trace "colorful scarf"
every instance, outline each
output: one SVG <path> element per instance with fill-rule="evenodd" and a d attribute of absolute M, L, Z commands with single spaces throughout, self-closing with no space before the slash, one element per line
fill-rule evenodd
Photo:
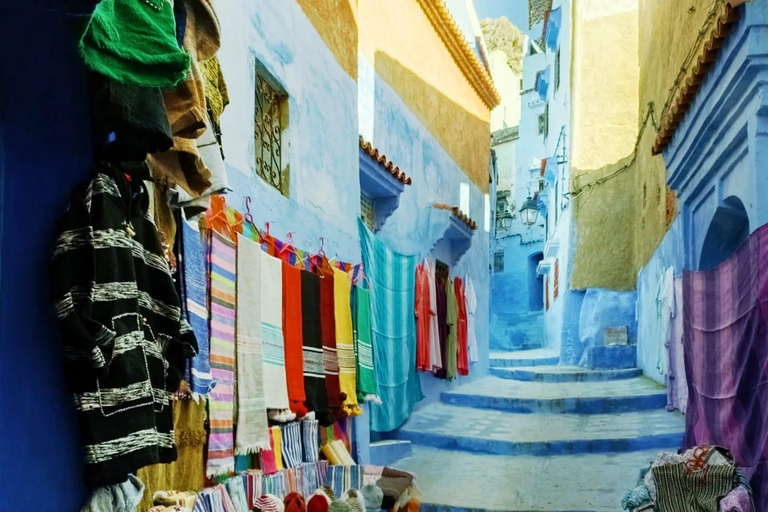
<path fill-rule="evenodd" d="M 450 277 L 445 284 L 447 312 L 446 315 L 446 321 L 448 328 L 448 335 L 446 353 L 446 360 L 447 364 L 446 373 L 446 379 L 453 380 L 456 376 L 457 372 L 458 342 L 458 313 L 457 302 L 454 285 Z"/>
<path fill-rule="evenodd" d="M 415 310 L 417 333 L 417 369 L 421 371 L 432 371 L 432 367 L 430 359 L 430 331 L 431 313 L 430 292 L 429 277 L 426 270 L 422 265 L 418 265 L 416 271 Z"/>
<path fill-rule="evenodd" d="M 318 436 L 319 422 L 315 420 L 306 419 L 301 421 L 303 452 L 303 462 L 308 463 L 316 463 L 319 459 L 319 440 Z"/>
<path fill-rule="evenodd" d="M 320 285 L 321 297 L 320 307 L 321 317 L 321 335 L 323 350 L 323 358 L 328 404 L 331 413 L 336 417 L 343 417 L 342 401 L 339 376 L 339 370 L 337 350 L 334 303 L 334 282 L 333 273 L 328 269 L 321 277 Z"/>
<path fill-rule="evenodd" d="M 281 410 L 289 409 L 289 405 L 285 366 L 285 351 L 282 327 L 283 323 L 282 314 L 282 260 L 262 253 L 261 278 L 261 304 L 262 308 L 261 327 L 263 350 L 264 383 L 267 408 Z"/>
<path fill-rule="evenodd" d="M 448 366 L 448 331 L 447 308 L 447 296 L 446 291 L 447 287 L 446 283 L 447 279 L 436 274 L 435 281 L 437 308 L 438 333 L 441 359 L 440 367 L 436 373 L 437 377 L 444 379 L 446 378 Z"/>
<path fill-rule="evenodd" d="M 357 402 L 356 367 L 351 308 L 351 276 L 344 271 L 334 268 L 334 301 L 335 323 L 337 350 L 339 369 L 339 380 L 341 393 L 345 396 L 343 403 L 343 407 L 348 416 L 353 417 L 360 415 L 362 411 Z"/>
<path fill-rule="evenodd" d="M 191 391 L 196 394 L 207 395 L 215 384 L 210 367 L 210 347 L 208 317 L 206 266 L 207 249 L 203 241 L 204 236 L 186 222 L 182 220 L 182 255 L 181 276 L 183 283 L 182 288 L 185 299 L 184 304 L 189 322 L 192 328 L 198 343 L 198 354 L 192 359 L 188 374 L 188 379 Z"/>
<path fill-rule="evenodd" d="M 479 357 L 476 330 L 476 321 L 477 297 L 473 282 L 471 278 L 467 275 L 465 285 L 465 292 L 467 315 L 468 321 L 467 325 L 468 333 L 468 349 L 470 362 L 479 362 Z"/>
<path fill-rule="evenodd" d="M 465 376 L 469 374 L 468 331 L 467 314 L 465 294 L 465 290 L 462 280 L 457 276 L 454 282 L 457 313 L 457 339 L 458 343 L 457 368 L 459 375 Z"/>
<path fill-rule="evenodd" d="M 209 405 L 210 431 L 208 450 L 207 475 L 210 477 L 234 471 L 234 442 L 233 429 L 234 407 L 235 365 L 235 319 L 236 303 L 235 294 L 236 272 L 236 252 L 234 243 L 216 232 L 212 232 L 210 252 L 210 325 L 211 347 L 210 357 L 213 376 L 217 383 L 216 387 L 211 390 Z"/>
<path fill-rule="evenodd" d="M 392 251 L 368 229 L 362 220 L 358 219 L 364 265 L 371 285 L 371 313 L 376 379 L 382 404 L 371 403 L 371 429 L 382 433 L 399 428 L 410 415 L 416 402 L 423 398 L 420 381 L 416 371 L 416 337 L 414 312 L 415 271 L 416 257 L 399 254 Z"/>
<path fill-rule="evenodd" d="M 237 331 L 237 420 L 236 453 L 240 455 L 252 454 L 261 449 L 269 449 L 269 432 L 264 389 L 261 330 L 261 271 L 262 253 L 260 245 L 239 234 L 238 244 Z"/>
<path fill-rule="evenodd" d="M 333 423 L 334 419 L 328 409 L 328 400 L 326 387 L 321 336 L 320 299 L 320 276 L 307 271 L 301 271 L 301 294 L 302 318 L 304 387 L 306 396 L 306 405 L 309 411 L 313 411 L 322 425 L 327 426 Z"/>
<path fill-rule="evenodd" d="M 435 268 L 427 259 L 424 264 L 424 271 L 426 275 L 429 289 L 429 303 L 430 307 L 429 312 L 429 371 L 436 373 L 443 368 L 442 357 L 442 353 L 439 323 L 438 320 L 438 303 L 437 298 Z"/>
<path fill-rule="evenodd" d="M 301 270 L 287 263 L 283 263 L 283 328 L 285 336 L 285 362 L 287 381 L 287 387 L 290 404 L 290 408 L 297 416 L 302 417 L 306 415 L 307 411 L 305 404 L 306 398 L 304 386 L 303 361 L 302 313 L 301 292 Z"/>
<path fill-rule="evenodd" d="M 357 360 L 357 388 L 359 400 L 380 402 L 376 381 L 374 365 L 373 348 L 371 342 L 370 291 L 357 285 L 355 289 L 355 345 Z"/>

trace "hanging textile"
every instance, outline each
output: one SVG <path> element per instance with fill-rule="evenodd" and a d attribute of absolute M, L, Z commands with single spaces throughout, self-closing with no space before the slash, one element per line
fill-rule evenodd
<path fill-rule="evenodd" d="M 668 409 L 672 410 L 676 409 L 685 413 L 688 401 L 688 391 L 685 368 L 683 341 L 683 277 L 674 277 L 674 316 L 670 328 L 670 337 L 667 343 L 669 354 L 669 371 L 667 377 Z"/>
<path fill-rule="evenodd" d="M 282 448 L 283 459 L 287 468 L 294 468 L 302 464 L 303 455 L 302 448 L 302 435 L 300 422 L 293 422 L 281 426 Z"/>
<path fill-rule="evenodd" d="M 656 365 L 657 369 L 661 375 L 667 375 L 668 371 L 669 361 L 668 343 L 670 335 L 670 329 L 674 312 L 674 267 L 667 267 L 662 273 L 657 289 L 655 301 L 656 311 L 656 323 L 657 331 L 655 334 L 657 350 L 657 361 Z"/>
<path fill-rule="evenodd" d="M 417 334 L 417 370 L 424 371 L 432 371 L 432 367 L 430 359 L 430 334 L 431 312 L 429 276 L 425 267 L 417 264 L 416 275 L 415 306 L 415 310 Z"/>
<path fill-rule="evenodd" d="M 291 421 L 296 416 L 285 412 L 289 409 L 288 391 L 286 379 L 282 308 L 283 304 L 282 295 L 282 261 L 266 254 L 262 253 L 261 278 L 261 306 L 262 310 L 261 327 L 263 350 L 264 385 L 267 408 L 277 410 L 278 414 L 273 419 L 280 421 Z"/>
<path fill-rule="evenodd" d="M 466 376 L 469 374 L 468 335 L 467 330 L 468 326 L 465 294 L 465 290 L 463 282 L 459 277 L 456 277 L 454 283 L 457 312 L 457 339 L 458 343 L 457 364 L 457 370 L 459 375 Z"/>
<path fill-rule="evenodd" d="M 188 378 L 191 391 L 198 394 L 207 395 L 215 384 L 210 367 L 210 347 L 208 317 L 207 283 L 206 270 L 207 244 L 203 242 L 204 237 L 208 241 L 209 234 L 201 234 L 183 220 L 181 234 L 182 245 L 181 272 L 183 279 L 182 287 L 184 293 L 187 318 L 198 341 L 198 354 L 190 360 Z"/>
<path fill-rule="evenodd" d="M 438 317 L 438 302 L 437 297 L 435 267 L 427 259 L 424 263 L 424 269 L 427 276 L 429 291 L 429 302 L 430 306 L 429 313 L 429 362 L 430 366 L 429 371 L 436 373 L 442 369 L 442 352 L 440 340 L 440 331 Z"/>
<path fill-rule="evenodd" d="M 689 394 L 686 422 L 685 447 L 704 444 L 724 446 L 733 454 L 737 463 L 749 477 L 757 510 L 768 510 L 768 424 L 765 420 L 765 412 L 768 408 L 768 379 L 766 373 L 768 366 L 768 307 L 768 225 L 764 225 L 753 233 L 741 248 L 723 264 L 706 272 L 684 272 L 684 355 Z"/>
<path fill-rule="evenodd" d="M 446 320 L 448 332 L 448 336 L 446 348 L 446 360 L 447 364 L 446 371 L 446 378 L 449 380 L 455 379 L 457 372 L 458 340 L 458 315 L 457 302 L 454 285 L 452 280 L 449 278 L 445 280 L 446 308 Z"/>
<path fill-rule="evenodd" d="M 261 449 L 269 449 L 269 434 L 263 376 L 263 348 L 261 336 L 261 321 L 262 313 L 261 300 L 262 252 L 259 244 L 242 235 L 238 235 L 238 248 L 237 267 L 238 271 L 237 302 L 237 420 L 236 453 L 240 455 L 252 454 Z"/>
<path fill-rule="evenodd" d="M 301 292 L 304 384 L 306 399 L 306 405 L 309 411 L 315 412 L 316 417 L 323 426 L 327 426 L 333 423 L 334 419 L 328 409 L 328 401 L 325 378 L 325 369 L 323 359 L 323 350 L 321 336 L 320 299 L 321 295 L 320 286 L 321 277 L 308 271 L 301 271 Z"/>
<path fill-rule="evenodd" d="M 334 298 L 333 271 L 329 268 L 320 270 L 320 284 L 321 300 L 320 304 L 321 320 L 321 335 L 323 350 L 323 358 L 328 404 L 330 411 L 336 418 L 343 417 L 342 401 L 339 377 L 338 354 L 337 356 Z"/>
<path fill-rule="evenodd" d="M 411 414 L 414 404 L 423 398 L 420 382 L 416 370 L 416 342 L 415 321 L 413 313 L 415 302 L 414 298 L 416 257 L 402 255 L 392 251 L 368 229 L 362 220 L 358 219 L 364 265 L 371 285 L 371 311 L 374 353 L 378 389 L 382 404 L 371 403 L 371 428 L 375 431 L 390 431 L 399 427 Z"/>
<path fill-rule="evenodd" d="M 479 362 L 479 356 L 477 343 L 476 324 L 477 296 L 472 279 L 467 274 L 465 284 L 466 307 L 467 313 L 467 327 L 469 362 Z"/>
<path fill-rule="evenodd" d="M 138 510 L 148 510 L 153 504 L 153 496 L 155 492 L 171 489 L 184 489 L 188 491 L 199 491 L 203 489 L 204 483 L 204 451 L 207 435 L 204 427 L 205 409 L 205 402 L 186 399 L 173 401 L 174 422 L 173 427 L 175 440 L 178 452 L 177 460 L 169 464 L 157 464 L 145 467 L 139 470 L 135 475 L 144 483 L 146 488 Z"/>
<path fill-rule="evenodd" d="M 372 341 L 370 301 L 370 291 L 358 285 L 355 289 L 355 322 L 357 366 L 357 391 L 359 400 L 380 402 L 376 380 Z"/>
<path fill-rule="evenodd" d="M 306 398 L 304 385 L 303 354 L 301 284 L 301 270 L 287 263 L 283 263 L 283 327 L 285 342 L 285 365 L 290 408 L 297 416 L 302 417 L 306 415 L 307 411 L 305 404 Z"/>
<path fill-rule="evenodd" d="M 344 395 L 343 406 L 344 412 L 351 417 L 359 416 L 362 412 L 357 401 L 356 368 L 351 307 L 351 277 L 347 272 L 334 268 L 334 303 L 335 321 L 340 391 Z"/>
<path fill-rule="evenodd" d="M 248 512 L 251 510 L 248 506 L 244 484 L 241 475 L 227 479 L 224 483 L 225 487 L 234 507 L 235 512 Z"/>
<path fill-rule="evenodd" d="M 437 308 L 438 329 L 441 361 L 439 370 L 436 372 L 436 376 L 440 378 L 445 379 L 447 375 L 448 365 L 448 329 L 446 284 L 448 279 L 447 276 L 448 269 L 446 267 L 435 270 L 435 281 Z"/>
<path fill-rule="evenodd" d="M 196 355 L 197 347 L 194 334 L 186 319 L 181 316 L 180 301 L 155 227 L 148 215 L 149 198 L 144 182 L 150 175 L 144 164 L 99 164 L 89 184 L 78 187 L 60 221 L 51 263 L 51 274 L 55 311 L 61 322 L 64 346 L 66 376 L 73 391 L 84 449 L 86 481 L 89 486 L 96 487 L 122 483 L 128 474 L 143 466 L 160 462 L 168 463 L 176 459 L 172 427 L 171 395 L 180 387 L 187 359 Z"/>
<path fill-rule="evenodd" d="M 209 261 L 210 295 L 210 314 L 211 360 L 212 374 L 217 384 L 210 393 L 209 411 L 211 427 L 208 448 L 207 475 L 210 477 L 234 471 L 234 442 L 233 429 L 234 407 L 235 365 L 235 321 L 236 301 L 235 294 L 236 272 L 236 254 L 235 243 L 216 232 L 212 232 Z"/>

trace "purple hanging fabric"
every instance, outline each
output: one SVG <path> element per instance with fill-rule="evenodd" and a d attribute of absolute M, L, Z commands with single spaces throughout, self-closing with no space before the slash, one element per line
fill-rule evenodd
<path fill-rule="evenodd" d="M 727 261 L 708 272 L 684 272 L 684 353 L 689 392 L 685 442 L 686 448 L 705 443 L 723 446 L 729 449 L 750 480 L 757 510 L 768 510 L 768 384 L 768 230 L 768 225 L 764 225 L 751 235 L 747 242 Z"/>

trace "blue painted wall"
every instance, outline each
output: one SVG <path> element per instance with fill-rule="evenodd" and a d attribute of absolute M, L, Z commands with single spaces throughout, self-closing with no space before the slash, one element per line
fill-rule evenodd
<path fill-rule="evenodd" d="M 49 301 L 47 269 L 56 221 L 65 207 L 71 189 L 90 174 L 90 129 L 85 79 L 69 25 L 63 17 L 45 9 L 41 0 L 29 1 L 0 6 L 0 32 L 9 46 L 0 56 L 0 110 L 4 164 L 0 169 L 3 227 L 0 231 L 0 386 L 0 480 L 7 491 L 0 505 L 1 510 L 80 510 L 84 497 L 79 437 L 72 402 L 62 374 L 62 351 L 58 324 Z"/>
<path fill-rule="evenodd" d="M 684 250 L 683 262 L 686 268 L 698 269 L 705 238 L 718 209 L 726 206 L 728 197 L 737 197 L 743 204 L 748 217 L 750 232 L 768 221 L 768 152 L 768 66 L 765 50 L 768 45 L 768 1 L 756 0 L 741 6 L 741 18 L 729 35 L 718 58 L 680 124 L 672 141 L 664 153 L 668 174 L 668 183 L 678 194 Z"/>

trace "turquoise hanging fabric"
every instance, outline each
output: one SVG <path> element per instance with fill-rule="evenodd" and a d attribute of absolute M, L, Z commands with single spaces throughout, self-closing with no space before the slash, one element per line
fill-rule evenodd
<path fill-rule="evenodd" d="M 369 230 L 362 220 L 358 218 L 363 264 L 371 289 L 371 321 L 376 377 L 381 404 L 371 403 L 371 429 L 378 432 L 387 432 L 399 428 L 410 415 L 415 404 L 424 397 L 416 370 L 416 330 L 414 313 L 415 301 L 415 276 L 417 257 L 402 255 L 391 250 Z"/>

